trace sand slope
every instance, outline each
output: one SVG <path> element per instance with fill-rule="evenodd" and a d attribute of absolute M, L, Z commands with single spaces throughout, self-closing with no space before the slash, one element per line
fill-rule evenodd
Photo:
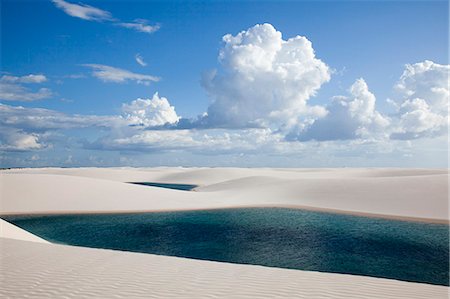
<path fill-rule="evenodd" d="M 409 298 L 445 299 L 449 295 L 447 287 L 367 277 L 281 269 L 257 266 L 210 262 L 171 257 L 97 249 L 45 244 L 0 238 L 0 297 L 9 298 L 140 298 L 318 298 Z"/>
<path fill-rule="evenodd" d="M 45 243 L 50 243 L 45 240 L 20 228 L 12 224 L 7 222 L 2 219 L 0 219 L 0 237 L 20 240 L 27 241 Z"/>
<path fill-rule="evenodd" d="M 296 206 L 395 216 L 423 218 L 444 221 L 449 219 L 448 188 L 448 171 L 428 169 L 279 169 L 215 168 L 105 168 L 81 168 L 71 169 L 45 168 L 0 171 L 0 194 L 1 198 L 0 213 L 98 211 L 178 210 L 246 206 Z M 189 192 L 126 184 L 131 181 L 138 181 L 197 184 L 196 192 Z"/>

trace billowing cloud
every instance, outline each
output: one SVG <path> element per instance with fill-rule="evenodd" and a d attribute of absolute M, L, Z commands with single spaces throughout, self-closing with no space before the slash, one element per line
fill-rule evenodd
<path fill-rule="evenodd" d="M 9 101 L 32 101 L 39 100 L 52 97 L 53 94 L 51 90 L 47 88 L 40 88 L 36 91 L 32 91 L 27 87 L 23 84 L 30 84 L 34 83 L 36 84 L 46 82 L 47 78 L 41 74 L 30 74 L 25 76 L 19 76 L 3 75 L 0 79 L 0 100 Z"/>
<path fill-rule="evenodd" d="M 140 84 L 148 85 L 152 82 L 158 82 L 161 78 L 154 76 L 134 73 L 127 70 L 122 69 L 105 65 L 97 64 L 84 64 L 83 66 L 89 67 L 93 70 L 92 73 L 93 76 L 105 82 L 123 83 L 129 81 L 134 81 Z"/>
<path fill-rule="evenodd" d="M 117 128 L 136 127 L 136 129 L 144 129 L 176 123 L 179 119 L 174 108 L 165 97 L 160 97 L 156 92 L 151 99 L 138 99 L 122 105 L 122 115 L 111 115 L 107 116 L 91 115 L 68 114 L 48 109 L 6 105 L 0 103 L 0 128 L 10 128 L 19 129 L 28 132 L 42 132 L 50 130 L 60 130 L 78 128 L 87 128 L 92 127 L 113 129 Z"/>
<path fill-rule="evenodd" d="M 333 98 L 331 103 L 326 107 L 327 113 L 325 117 L 315 120 L 311 125 L 304 127 L 298 127 L 286 137 L 291 140 L 297 139 L 302 141 L 313 140 L 321 141 L 330 140 L 369 139 L 382 137 L 387 138 L 386 129 L 390 123 L 390 120 L 377 111 L 375 106 L 376 102 L 375 96 L 369 91 L 368 86 L 362 78 L 357 80 L 349 89 L 350 96 L 337 96 Z"/>
<path fill-rule="evenodd" d="M 176 124 L 180 118 L 176 113 L 175 109 L 168 101 L 166 97 L 159 97 L 158 93 L 155 93 L 151 99 L 137 99 L 128 104 L 122 104 L 122 111 L 126 120 L 132 125 L 148 127 L 162 126 L 166 124 Z"/>
<path fill-rule="evenodd" d="M 325 110 L 318 106 L 309 106 L 307 102 L 318 90 L 324 83 L 330 80 L 330 69 L 325 63 L 316 58 L 311 42 L 306 37 L 298 36 L 283 41 L 282 34 L 269 24 L 261 24 L 239 33 L 235 36 L 228 34 L 223 37 L 224 45 L 220 52 L 219 58 L 223 69 L 218 72 L 213 72 L 204 78 L 204 86 L 212 100 L 212 104 L 208 108 L 207 123 L 212 127 L 273 127 L 291 126 L 308 117 L 316 117 L 325 114 Z"/>
<path fill-rule="evenodd" d="M 132 29 L 141 32 L 150 34 L 155 32 L 159 30 L 160 29 L 160 25 L 159 24 L 153 25 L 148 25 L 148 21 L 143 19 L 137 19 L 133 22 L 121 22 L 117 23 L 117 25 L 122 27 Z"/>
<path fill-rule="evenodd" d="M 73 17 L 81 18 L 81 19 L 93 21 L 103 21 L 108 20 L 108 21 L 113 19 L 111 13 L 107 11 L 87 5 L 81 3 L 79 4 L 75 4 L 62 0 L 52 0 L 53 3 L 67 14 Z"/>
<path fill-rule="evenodd" d="M 403 102 L 399 108 L 399 130 L 393 134 L 393 139 L 415 139 L 421 137 L 429 137 L 444 134 L 448 124 L 448 116 L 440 113 L 433 112 L 429 104 L 424 99 L 417 98 Z"/>
<path fill-rule="evenodd" d="M 166 97 L 160 97 L 157 92 L 149 99 L 138 99 L 122 104 L 120 114 L 105 116 L 68 114 L 48 109 L 19 107 L 0 104 L 0 151 L 25 151 L 44 150 L 51 147 L 70 148 L 67 143 L 76 144 L 80 150 L 104 150 L 134 154 L 152 152 L 162 153 L 181 152 L 204 155 L 228 154 L 235 155 L 245 154 L 270 157 L 304 156 L 310 162 L 313 156 L 321 157 L 317 161 L 326 164 L 327 157 L 337 158 L 345 166 L 349 156 L 368 159 L 374 155 L 413 155 L 408 148 L 430 137 L 442 136 L 448 126 L 449 66 L 426 61 L 407 66 L 395 88 L 398 93 L 393 102 L 397 113 L 386 116 L 377 110 L 377 99 L 363 79 L 356 80 L 346 95 L 332 97 L 330 103 L 322 106 L 312 106 L 308 102 L 330 78 L 331 69 L 316 57 L 311 43 L 306 37 L 298 36 L 287 39 L 269 23 L 252 27 L 233 36 L 229 34 L 223 37 L 224 44 L 219 55 L 221 67 L 205 76 L 203 84 L 212 101 L 206 113 L 194 119 L 182 119 Z M 29 101 L 52 96 L 52 92 L 44 87 L 32 92 L 27 84 L 42 84 L 48 79 L 39 73 L 24 76 L 3 75 L 0 79 L 1 88 L 0 99 Z M 92 70 L 92 76 L 106 82 L 122 83 L 131 81 L 145 85 L 159 81 L 157 77 L 99 64 L 84 64 Z M 136 22 L 144 27 L 123 26 L 150 33 L 151 29 L 142 21 Z M 72 134 L 73 129 L 92 130 L 87 134 Z M 138 54 L 134 57 L 139 65 L 146 66 L 142 57 Z"/>
<path fill-rule="evenodd" d="M 65 130 L 74 129 L 82 129 L 101 128 L 105 135 L 93 141 L 79 140 L 79 144 L 91 149 L 125 151 L 147 151 L 151 150 L 166 151 L 172 151 L 176 150 L 210 154 L 240 152 L 276 151 L 295 147 L 282 140 L 283 136 L 273 132 L 269 129 L 251 129 L 233 130 L 221 129 L 199 130 L 180 130 L 164 129 L 163 125 L 177 122 L 179 118 L 167 99 L 155 94 L 151 100 L 138 99 L 122 106 L 122 115 L 114 115 L 108 116 L 67 114 L 53 110 L 38 108 L 30 108 L 0 104 L 0 138 L 1 142 L 0 151 L 22 151 L 39 150 L 53 146 L 52 141 L 46 137 L 58 134 L 64 134 Z M 66 138 L 60 137 L 56 142 L 67 142 Z"/>
<path fill-rule="evenodd" d="M 398 99 L 391 101 L 397 107 L 397 121 L 392 138 L 396 139 L 413 139 L 423 137 L 431 137 L 444 134 L 448 131 L 448 114 L 450 93 L 449 88 L 450 65 L 441 65 L 428 60 L 407 66 L 395 88 L 399 95 Z"/>
<path fill-rule="evenodd" d="M 0 104 L 0 150 L 7 151 L 44 149 L 42 136 L 46 136 L 54 132 L 61 132 L 71 129 L 100 129 L 108 134 L 108 136 L 117 136 L 119 134 L 126 139 L 140 134 L 147 129 L 151 129 L 155 127 L 160 127 L 167 124 L 175 124 L 179 119 L 173 106 L 171 106 L 167 99 L 155 93 L 151 99 L 138 99 L 126 104 L 122 105 L 122 115 L 112 115 L 108 116 L 90 115 L 67 114 L 53 110 L 40 108 L 30 108 L 19 106 L 13 106 Z M 160 136 L 164 136 L 163 132 Z"/>
<path fill-rule="evenodd" d="M 144 60 L 144 59 L 139 53 L 135 55 L 135 59 L 138 64 L 142 66 L 147 66 L 147 64 Z"/>
<path fill-rule="evenodd" d="M 70 16 L 90 21 L 107 21 L 118 26 L 134 30 L 140 32 L 151 34 L 159 30 L 160 26 L 159 24 L 153 25 L 148 25 L 148 20 L 142 19 L 137 19 L 131 22 L 124 22 L 114 18 L 110 12 L 94 7 L 80 3 L 81 4 L 76 4 L 72 3 L 62 0 L 52 0 L 53 3 L 60 9 Z"/>

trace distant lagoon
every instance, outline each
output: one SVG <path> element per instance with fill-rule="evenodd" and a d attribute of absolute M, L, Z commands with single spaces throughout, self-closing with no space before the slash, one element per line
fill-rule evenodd
<path fill-rule="evenodd" d="M 195 185 L 189 184 L 183 184 L 165 183 L 145 182 L 129 182 L 130 184 L 143 185 L 143 186 L 156 187 L 162 188 L 179 190 L 186 191 L 190 191 L 199 186 Z"/>
<path fill-rule="evenodd" d="M 449 286 L 449 226 L 444 224 L 433 224 L 392 220 L 282 208 L 246 208 L 216 210 L 146 213 L 65 215 L 2 216 L 2 218 L 51 242 L 56 243 L 98 248 L 104 248 L 217 261 L 295 269 L 363 275 L 442 285 Z"/>

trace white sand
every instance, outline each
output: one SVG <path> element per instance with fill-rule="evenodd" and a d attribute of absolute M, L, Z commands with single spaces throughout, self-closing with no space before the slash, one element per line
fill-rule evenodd
<path fill-rule="evenodd" d="M 0 237 L 4 238 L 8 238 L 27 241 L 45 243 L 50 243 L 45 240 L 20 228 L 7 222 L 2 219 L 0 219 Z"/>
<path fill-rule="evenodd" d="M 448 170 L 406 169 L 285 169 L 155 168 L 143 169 L 123 168 L 101 169 L 94 168 L 64 169 L 51 168 L 0 171 L 0 213 L 91 212 L 200 209 L 243 206 L 289 206 L 331 209 L 354 213 L 380 214 L 393 217 L 410 217 L 439 222 L 448 221 Z M 30 297 L 109 298 L 113 297 L 180 298 L 412 298 L 448 298 L 448 287 L 430 285 L 367 277 L 271 268 L 258 266 L 230 264 L 98 249 L 94 249 L 38 243 L 41 239 L 2 221 L 0 225 L 0 297 Z M 127 184 L 128 181 L 138 181 L 199 184 L 197 191 L 190 192 Z"/>
<path fill-rule="evenodd" d="M 354 298 L 403 298 L 407 299 L 422 298 L 447 298 L 448 293 L 447 287 L 367 277 L 281 269 L 248 265 L 221 263 L 135 253 L 57 245 L 51 245 L 0 238 L 0 297 L 9 298 L 176 298 Z"/>
<path fill-rule="evenodd" d="M 1 200 L 0 213 L 18 213 L 91 211 L 104 212 L 109 211 L 176 210 L 247 206 L 291 206 L 330 209 L 358 213 L 378 214 L 395 217 L 404 217 L 423 218 L 435 221 L 449 221 L 448 188 L 448 170 L 412 169 L 247 169 L 225 168 L 152 168 L 148 169 L 116 168 L 103 169 L 95 168 L 62 169 L 61 168 L 9 170 L 0 172 Z M 185 183 L 201 185 L 195 192 L 189 192 L 128 184 L 123 182 L 140 181 L 174 183 Z"/>

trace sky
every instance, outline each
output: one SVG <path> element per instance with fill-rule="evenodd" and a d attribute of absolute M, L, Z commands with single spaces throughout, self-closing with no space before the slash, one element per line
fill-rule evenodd
<path fill-rule="evenodd" d="M 93 1 L 37 0 L 33 1 L 1 0 L 0 149 L 0 167 L 81 166 L 229 166 L 252 167 L 448 167 L 449 48 L 449 7 L 447 1 L 135 1 L 103 0 Z"/>

